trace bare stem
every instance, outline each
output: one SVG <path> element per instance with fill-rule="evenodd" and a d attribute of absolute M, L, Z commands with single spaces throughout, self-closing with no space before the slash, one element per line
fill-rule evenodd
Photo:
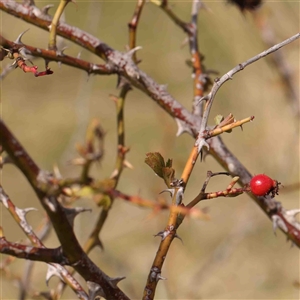
<path fill-rule="evenodd" d="M 139 21 L 145 2 L 145 0 L 137 0 L 137 2 L 135 10 L 131 20 L 128 24 L 129 30 L 129 48 L 132 49 L 136 47 L 136 42 L 137 34 L 136 32 Z M 133 59 L 136 64 L 137 62 L 136 51 L 133 54 Z"/>
<path fill-rule="evenodd" d="M 241 71 L 251 64 L 270 54 L 291 43 L 296 40 L 300 37 L 300 33 L 298 33 L 293 36 L 287 39 L 282 42 L 277 44 L 242 63 L 238 65 L 234 68 L 225 74 L 220 78 L 216 80 L 209 94 L 202 98 L 201 100 L 207 100 L 204 113 L 199 132 L 198 137 L 195 144 L 198 148 L 199 154 L 204 146 L 209 149 L 209 146 L 206 141 L 204 137 L 207 126 L 208 119 L 213 102 L 218 91 L 221 86 L 228 80 L 232 79 L 233 75 Z"/>
<path fill-rule="evenodd" d="M 49 42 L 48 46 L 49 50 L 57 50 L 56 42 L 57 28 L 59 21 L 60 18 L 65 8 L 70 1 L 71 0 L 60 0 L 59 6 L 58 7 L 53 18 L 52 22 L 50 26 L 50 31 Z"/>

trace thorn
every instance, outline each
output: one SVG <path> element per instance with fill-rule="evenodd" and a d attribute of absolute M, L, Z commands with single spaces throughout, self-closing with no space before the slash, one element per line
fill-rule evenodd
<path fill-rule="evenodd" d="M 110 178 L 114 178 L 118 176 L 119 172 L 118 169 L 114 169 L 114 170 L 111 175 Z"/>
<path fill-rule="evenodd" d="M 187 124 L 183 121 L 177 118 L 175 118 L 176 124 L 177 122 L 178 129 L 176 135 L 177 137 L 184 133 L 185 132 L 190 133 L 188 134 L 192 135 L 192 131 L 190 127 L 186 125 Z"/>
<path fill-rule="evenodd" d="M 92 71 L 102 70 L 101 69 L 101 67 L 100 66 L 96 64 L 92 64 Z"/>
<path fill-rule="evenodd" d="M 63 281 L 64 281 L 61 275 L 55 267 L 49 264 L 48 265 L 48 269 L 46 275 L 46 284 L 48 287 L 49 281 L 53 276 L 57 276 L 58 277 Z"/>
<path fill-rule="evenodd" d="M 157 278 L 156 279 L 157 281 L 162 280 L 167 280 L 167 278 L 163 277 L 159 274 L 157 274 Z"/>
<path fill-rule="evenodd" d="M 163 230 L 165 231 L 161 231 L 155 235 L 154 236 L 154 237 L 159 236 L 162 238 L 162 242 L 170 233 L 170 231 L 168 230 Z"/>
<path fill-rule="evenodd" d="M 187 36 L 182 42 L 180 46 L 180 48 L 184 48 L 188 43 L 189 42 L 189 38 Z"/>
<path fill-rule="evenodd" d="M 19 217 L 21 221 L 20 224 L 22 224 L 22 227 L 26 229 L 26 231 L 32 231 L 32 230 L 31 226 L 27 223 L 26 216 L 27 213 L 31 211 L 37 211 L 37 209 L 36 208 L 32 208 L 20 209 L 17 207 L 15 207 L 15 211 L 18 216 Z"/>
<path fill-rule="evenodd" d="M 80 59 L 82 52 L 81 50 L 77 55 L 77 59 Z"/>
<path fill-rule="evenodd" d="M 300 209 L 293 209 L 285 211 L 285 213 L 287 216 L 291 216 L 294 217 L 298 214 L 300 213 Z"/>
<path fill-rule="evenodd" d="M 104 246 L 100 239 L 98 237 L 95 243 L 95 247 L 96 246 L 100 247 L 101 250 L 104 250 Z"/>
<path fill-rule="evenodd" d="M 42 14 L 46 15 L 50 15 L 48 13 L 50 9 L 51 8 L 55 5 L 50 4 L 45 6 L 41 9 Z"/>
<path fill-rule="evenodd" d="M 204 138 L 201 137 L 196 141 L 195 146 L 199 147 L 198 148 L 198 154 L 200 153 L 203 147 L 206 147 L 209 152 L 210 147 L 209 146 L 209 145 Z"/>
<path fill-rule="evenodd" d="M 121 76 L 118 75 L 117 78 L 117 84 L 116 88 L 119 89 L 125 86 L 126 85 L 130 85 L 129 82 L 125 77 Z"/>
<path fill-rule="evenodd" d="M 109 94 L 109 98 L 114 102 L 117 103 L 117 102 L 119 98 L 118 96 L 111 94 Z"/>
<path fill-rule="evenodd" d="M 276 229 L 279 227 L 283 232 L 287 233 L 288 231 L 288 229 L 286 225 L 282 219 L 278 215 L 274 215 L 272 216 L 273 226 L 273 230 L 276 237 Z"/>
<path fill-rule="evenodd" d="M 63 47 L 61 50 L 57 50 L 56 52 L 56 54 L 59 58 L 59 56 L 62 57 L 66 55 L 63 53 L 68 47 L 69 46 L 67 46 Z"/>
<path fill-rule="evenodd" d="M 91 212 L 93 210 L 86 208 L 81 207 L 69 208 L 63 207 L 63 209 L 65 213 L 68 220 L 72 227 L 73 229 L 74 224 L 74 220 L 76 216 L 82 212 L 89 211 Z"/>
<path fill-rule="evenodd" d="M 161 231 L 156 234 L 152 236 L 156 237 L 158 236 L 162 237 L 164 232 L 165 231 Z"/>
<path fill-rule="evenodd" d="M 60 180 L 61 178 L 62 180 L 62 176 L 59 169 L 57 164 L 54 164 L 53 169 L 54 176 L 55 178 Z"/>
<path fill-rule="evenodd" d="M 206 100 L 205 101 L 209 99 L 209 96 L 207 95 L 205 96 L 200 98 L 197 104 L 198 106 L 202 101 Z"/>
<path fill-rule="evenodd" d="M 23 4 L 26 6 L 30 6 L 28 7 L 33 6 L 35 5 L 34 0 L 23 0 Z"/>
<path fill-rule="evenodd" d="M 105 298 L 106 298 L 106 296 L 102 288 L 99 284 L 95 283 L 96 282 L 87 281 L 87 285 L 89 290 L 89 299 L 98 299 L 97 295 L 98 296 Z"/>
<path fill-rule="evenodd" d="M 91 73 L 87 73 L 87 78 L 86 82 L 88 82 L 91 76 Z"/>
<path fill-rule="evenodd" d="M 163 84 L 159 85 L 160 92 L 161 91 L 165 91 L 166 93 L 168 86 L 168 84 Z"/>
<path fill-rule="evenodd" d="M 109 278 L 109 281 L 112 287 L 116 288 L 118 283 L 122 280 L 123 280 L 127 277 L 123 276 L 121 277 Z"/>
<path fill-rule="evenodd" d="M 134 53 L 138 52 L 137 51 L 142 49 L 142 47 L 140 46 L 138 46 L 128 51 L 127 54 L 128 56 L 132 57 Z"/>
<path fill-rule="evenodd" d="M 28 212 L 33 211 L 38 211 L 38 209 L 32 207 L 30 208 L 23 209 L 24 213 L 25 216 Z"/>
<path fill-rule="evenodd" d="M 134 169 L 133 165 L 129 162 L 129 161 L 125 160 L 123 162 L 124 167 L 126 167 L 130 169 Z"/>
<path fill-rule="evenodd" d="M 176 195 L 176 204 L 177 206 L 181 204 L 182 203 L 183 195 L 183 187 L 180 187 L 177 192 Z"/>
<path fill-rule="evenodd" d="M 179 235 L 175 234 L 174 237 L 174 238 L 178 238 L 182 243 L 183 245 L 183 240 L 182 239 Z"/>
<path fill-rule="evenodd" d="M 44 59 L 45 65 L 45 69 L 49 69 L 48 68 L 50 61 L 46 59 Z"/>
<path fill-rule="evenodd" d="M 23 41 L 22 43 L 21 39 L 26 32 L 29 31 L 30 28 L 27 29 L 20 34 L 19 35 L 15 41 L 14 42 L 19 45 L 23 45 Z"/>
<path fill-rule="evenodd" d="M 171 197 L 173 197 L 175 190 L 173 189 L 166 189 L 162 191 L 158 194 L 161 194 L 165 192 L 169 192 L 171 195 Z"/>
<path fill-rule="evenodd" d="M 74 0 L 70 0 L 70 2 L 74 4 L 76 7 L 76 11 L 78 11 L 78 6 L 76 1 Z"/>

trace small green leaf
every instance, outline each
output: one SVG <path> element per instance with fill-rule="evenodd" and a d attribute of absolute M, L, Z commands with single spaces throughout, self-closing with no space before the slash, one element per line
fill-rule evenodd
<path fill-rule="evenodd" d="M 96 199 L 97 204 L 99 207 L 103 207 L 104 210 L 108 209 L 111 205 L 111 201 L 110 196 L 102 194 L 104 195 L 99 195 L 95 196 L 95 201 Z M 101 197 L 98 197 L 99 196 Z"/>
<path fill-rule="evenodd" d="M 219 125 L 224 119 L 225 118 L 221 115 L 217 115 L 214 119 L 216 125 Z"/>

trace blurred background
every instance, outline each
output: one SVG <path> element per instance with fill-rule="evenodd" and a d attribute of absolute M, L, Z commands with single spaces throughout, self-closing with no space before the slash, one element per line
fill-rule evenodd
<path fill-rule="evenodd" d="M 156 299 L 299 299 L 299 249 L 291 245 L 280 231 L 274 236 L 271 222 L 247 194 L 231 199 L 223 198 L 202 202 L 199 207 L 208 207 L 211 221 L 186 219 L 178 231 L 183 243 L 178 240 L 173 241 L 161 275 L 168 279 L 158 284 Z M 116 108 L 109 94 L 118 95 L 116 76 L 88 76 L 85 72 L 51 62 L 54 75 L 37 78 L 17 68 L 1 80 L 1 103 L 3 119 L 40 167 L 50 171 L 56 163 L 64 177 L 79 175 L 80 167 L 70 166 L 69 161 L 76 157 L 75 144 L 84 141 L 85 131 L 91 119 L 98 118 L 105 132 L 105 156 L 101 163 L 93 168 L 93 175 L 100 180 L 112 174 L 116 157 Z M 227 146 L 252 174 L 264 173 L 281 182 L 285 187 L 277 198 L 287 210 L 299 208 L 299 117 L 290 97 L 271 58 L 267 57 L 248 67 L 222 86 L 216 97 L 211 114 L 210 125 L 217 114 L 227 115 L 232 112 L 237 120 L 255 115 L 255 121 L 222 136 Z M 199 12 L 199 44 L 206 68 L 216 70 L 222 75 L 238 64 L 268 48 L 263 38 L 262 21 L 271 30 L 277 43 L 299 32 L 299 2 L 267 2 L 254 14 L 240 12 L 238 8 L 225 2 L 205 1 L 206 9 Z M 194 142 L 192 138 L 186 134 L 176 138 L 177 127 L 175 122 L 145 94 L 135 89 L 127 95 L 125 111 L 126 144 L 131 149 L 126 158 L 135 166 L 133 170 L 125 169 L 117 188 L 126 194 L 137 195 L 155 201 L 159 196 L 169 200 L 168 194 L 158 195 L 165 187 L 163 183 L 144 162 L 146 152 L 158 151 L 166 158 L 172 158 L 176 174 L 180 176 Z M 112 276 L 127 276 L 119 285 L 132 299 L 140 299 L 159 241 L 152 236 L 165 228 L 168 217 L 168 211 L 153 215 L 150 210 L 137 207 L 117 199 L 100 236 L 106 250 L 94 249 L 90 255 L 104 272 Z M 137 45 L 144 47 L 137 55 L 142 60 L 139 67 L 160 84 L 167 84 L 167 91 L 188 109 L 192 107 L 192 87 L 191 70 L 184 62 L 190 58 L 188 46 L 181 47 L 186 35 L 155 5 L 147 3 L 144 8 L 138 28 Z M 136 6 L 136 1 L 77 1 L 77 5 L 69 4 L 65 12 L 65 22 L 85 30 L 119 51 L 125 51 L 128 40 L 128 24 Z M 36 207 L 39 211 L 28 214 L 27 220 L 35 229 L 43 218 L 44 212 L 32 190 L 20 172 L 11 165 L 6 165 L 1 174 L 1 184 L 19 208 Z M 48 33 L 0 11 L 2 36 L 13 41 L 23 31 L 30 28 L 23 38 L 23 43 L 47 49 Z M 185 204 L 197 195 L 209 170 L 216 172 L 224 170 L 209 155 L 203 163 L 197 162 L 185 195 Z M 75 204 L 94 210 L 78 215 L 75 224 L 76 237 L 83 243 L 93 227 L 100 210 L 91 199 L 81 199 Z M 1 299 L 18 299 L 16 276 L 23 276 L 24 261 L 16 261 L 9 267 L 10 273 L 2 272 L 0 281 Z M 280 50 L 290 70 L 294 87 L 299 93 L 299 40 Z M 25 236 L 5 209 L 1 207 L 1 225 L 8 241 L 25 241 Z M 47 290 L 45 282 L 46 267 L 45 263 L 35 263 L 30 291 Z M 60 46 L 68 46 L 66 54 L 76 56 L 81 50 L 81 58 L 96 63 L 102 63 L 99 58 L 68 41 L 60 40 Z M 171 2 L 172 9 L 183 20 L 190 21 L 191 1 Z M 231 179 L 218 177 L 210 181 L 207 191 L 217 191 L 225 188 Z M 53 231 L 44 244 L 48 247 L 57 247 L 59 243 Z M 77 299 L 71 290 L 67 290 L 62 299 Z M 51 3 L 56 9 L 58 2 L 37 2 L 38 8 Z M 58 278 L 52 278 L 49 284 L 50 288 L 57 286 Z M 44 69 L 44 61 L 35 59 L 40 71 Z M 11 62 L 7 59 L 2 62 L 1 69 Z"/>

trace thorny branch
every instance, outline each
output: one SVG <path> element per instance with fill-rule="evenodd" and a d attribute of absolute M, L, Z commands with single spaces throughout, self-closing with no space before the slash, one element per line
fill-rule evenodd
<path fill-rule="evenodd" d="M 287 95 L 287 100 L 291 103 L 292 111 L 296 116 L 300 117 L 299 92 L 299 91 L 293 81 L 293 76 L 291 68 L 287 62 L 285 57 L 282 52 L 276 51 L 273 55 L 269 57 L 272 62 L 276 68 L 282 82 L 283 82 L 285 91 Z M 267 46 L 270 47 L 276 43 L 275 34 L 267 20 L 265 16 L 254 15 L 256 24 L 260 31 L 262 39 Z"/>
<path fill-rule="evenodd" d="M 6 48 L 16 50 L 22 49 L 25 54 L 29 54 L 34 56 L 43 58 L 47 61 L 54 61 L 62 63 L 66 65 L 86 71 L 89 74 L 109 75 L 117 73 L 115 69 L 111 66 L 107 64 L 103 65 L 98 64 L 90 63 L 81 59 L 69 56 L 65 54 L 61 51 L 56 51 L 39 48 L 23 44 L 24 43 L 16 43 L 9 40 L 0 35 L 0 45 Z"/>
<path fill-rule="evenodd" d="M 193 69 L 192 76 L 194 80 L 193 85 L 194 87 L 193 112 L 196 116 L 201 117 L 202 115 L 202 106 L 198 105 L 199 100 L 201 99 L 203 95 L 209 80 L 207 74 L 204 73 L 202 62 L 203 56 L 202 58 L 199 51 L 198 42 L 198 11 L 203 5 L 200 0 L 194 0 L 192 6 L 191 18 L 191 22 L 189 23 L 183 21 L 174 13 L 169 5 L 167 0 L 162 0 L 159 4 L 162 9 L 170 18 L 173 22 L 177 25 L 187 34 L 188 38 L 191 57 L 191 64 Z M 156 0 L 151 2 L 156 3 Z"/>
<path fill-rule="evenodd" d="M 34 232 L 31 227 L 27 222 L 26 215 L 29 211 L 34 210 L 33 208 L 21 209 L 15 206 L 3 189 L 0 184 L 0 201 L 7 209 L 16 221 L 27 236 L 28 238 L 35 247 L 31 247 L 23 245 L 12 243 L 7 242 L 3 236 L 1 243 L 1 252 L 16 256 L 20 258 L 42 261 L 46 262 L 51 263 L 52 270 L 55 270 L 56 274 L 66 282 L 74 291 L 78 295 L 80 299 L 85 299 L 87 298 L 84 291 L 80 285 L 62 265 L 68 263 L 68 260 L 64 256 L 61 248 L 53 249 L 46 249 L 46 248 L 39 238 Z"/>
<path fill-rule="evenodd" d="M 210 93 L 203 99 L 207 101 L 206 109 L 200 126 L 198 119 L 187 111 L 166 92 L 165 87 L 159 85 L 145 73 L 138 69 L 134 63 L 135 59 L 134 55 L 135 51 L 123 54 L 114 50 L 94 37 L 74 27 L 72 27 L 62 22 L 57 28 L 57 33 L 75 42 L 106 60 L 107 62 L 105 69 L 113 69 L 113 72 L 125 77 L 132 85 L 142 90 L 153 99 L 168 113 L 177 120 L 182 128 L 181 132 L 186 131 L 195 137 L 199 128 L 200 127 L 199 135 L 196 149 L 200 152 L 203 146 L 210 145 L 210 152 L 230 173 L 240 176 L 240 182 L 246 183 L 250 181 L 251 176 L 241 163 L 233 156 L 223 143 L 219 137 L 214 138 L 207 141 L 207 120 L 213 100 L 220 86 L 243 68 L 294 40 L 299 38 L 299 34 L 287 40 L 286 44 L 282 43 L 275 46 L 231 70 L 215 83 Z M 51 204 L 60 211 L 56 198 L 57 194 L 51 195 L 53 191 L 49 191 L 48 175 L 43 174 L 43 180 L 37 180 L 37 175 L 41 175 L 41 170 L 34 164 L 30 166 L 32 160 L 21 147 L 20 158 L 15 155 L 14 142 L 5 145 L 5 149 L 26 176 L 36 191 L 40 199 L 45 196 L 49 199 Z M 293 241 L 300 247 L 300 238 L 299 229 L 295 220 L 295 212 L 289 211 L 285 211 L 278 202 L 273 199 L 269 199 L 262 197 L 257 198 L 253 198 L 272 220 L 275 228 L 278 227 Z M 47 10 L 40 10 L 34 6 L 34 2 L 30 0 L 30 4 L 24 5 L 11 1 L 0 0 L 0 9 L 47 30 L 47 26 L 51 25 L 51 17 L 47 14 Z M 171 242 L 176 235 L 176 229 L 171 223 L 176 219 L 170 218 L 171 222 L 166 229 L 167 234 L 165 240 L 170 240 L 162 247 L 165 247 L 164 251 L 167 252 Z M 183 191 L 184 186 L 178 185 L 174 186 L 173 203 L 178 205 L 178 198 Z M 150 273 L 150 280 L 162 279 L 159 269 L 153 269 Z M 38 51 L 28 48 L 29 54 L 47 58 L 48 53 L 38 54 Z M 197 157 L 191 156 L 190 162 L 195 162 Z M 57 221 L 51 212 L 46 209 L 55 222 Z M 53 53 L 53 59 L 48 57 L 48 60 L 56 60 Z M 79 268 L 82 275 L 85 271 Z M 1 130 L 4 124 L 1 122 Z M 159 262 L 162 266 L 163 261 Z M 104 275 L 104 284 L 106 279 Z M 34 174 L 36 170 L 38 174 Z"/>
<path fill-rule="evenodd" d="M 145 93 L 151 98 L 169 114 L 174 118 L 182 121 L 186 129 L 181 130 L 183 131 L 187 130 L 196 134 L 199 125 L 199 120 L 189 112 L 166 91 L 166 87 L 157 83 L 145 73 L 139 69 L 134 63 L 132 59 L 132 56 L 135 51 L 133 49 L 127 53 L 122 53 L 113 49 L 105 43 L 88 33 L 73 26 L 71 26 L 61 21 L 57 29 L 57 34 L 79 45 L 97 55 L 106 61 L 108 65 L 115 69 L 118 74 L 125 77 L 131 84 Z M 11 0 L 0 0 L 0 9 L 6 12 L 48 31 L 48 27 L 51 23 L 52 18 L 42 10 L 41 10 L 34 6 L 28 7 Z"/>
<path fill-rule="evenodd" d="M 13 135 L 1 119 L 0 121 L 1 143 L 3 148 L 10 156 L 16 165 L 26 177 L 37 195 L 42 205 L 46 211 L 52 223 L 58 238 L 61 244 L 62 251 L 70 265 L 87 281 L 97 283 L 102 287 L 103 293 L 107 298 L 122 299 L 129 299 L 116 285 L 111 283 L 114 279 L 109 277 L 96 266 L 88 257 L 79 244 L 72 227 L 72 224 L 67 216 L 65 208 L 58 202 L 57 198 L 61 192 L 59 186 L 51 184 L 52 180 L 51 175 L 40 169 L 27 153 L 23 147 Z M 59 264 L 60 272 L 65 272 Z"/>

